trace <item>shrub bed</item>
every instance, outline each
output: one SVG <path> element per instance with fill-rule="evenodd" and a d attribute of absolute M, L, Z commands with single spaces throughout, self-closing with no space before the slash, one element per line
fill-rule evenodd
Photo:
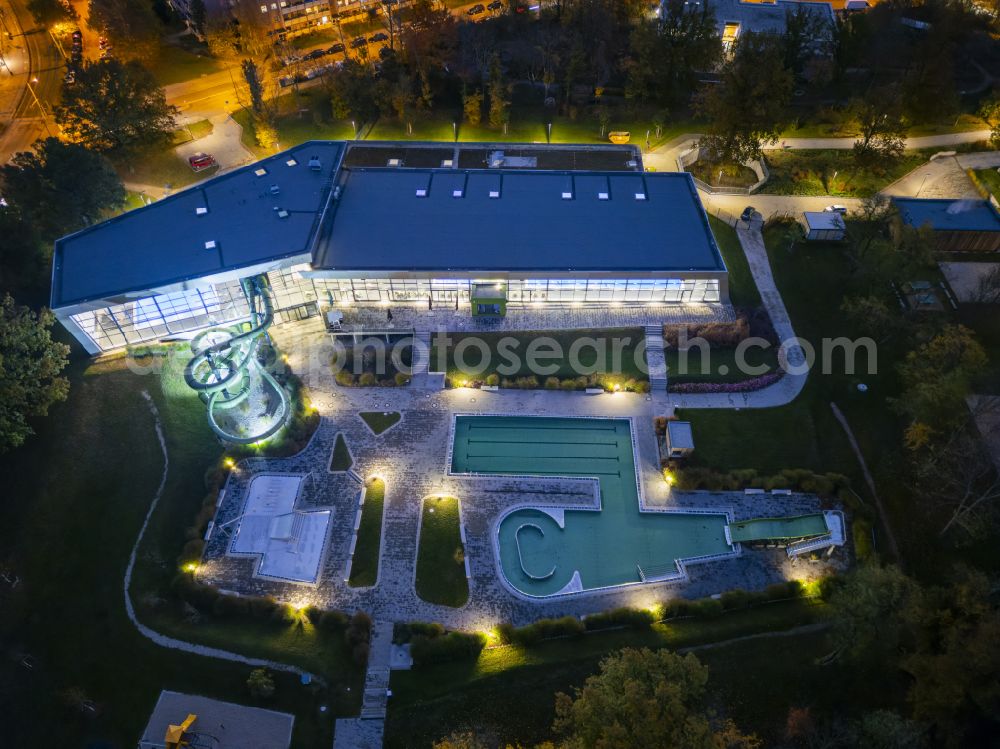
<path fill-rule="evenodd" d="M 413 663 L 416 668 L 441 663 L 462 660 L 476 660 L 486 644 L 486 638 L 484 634 L 452 631 L 442 634 L 413 634 L 410 640 Z"/>
<path fill-rule="evenodd" d="M 737 382 L 684 382 L 669 385 L 669 391 L 679 393 L 726 393 L 749 392 L 760 390 L 776 383 L 784 376 L 784 371 L 776 371 Z"/>
<path fill-rule="evenodd" d="M 584 625 L 588 631 L 593 631 L 611 628 L 624 627 L 638 629 L 648 629 L 654 622 L 656 617 L 651 610 L 624 607 L 588 616 L 584 620 Z"/>
<path fill-rule="evenodd" d="M 685 466 L 668 460 L 665 470 L 671 475 L 674 485 L 683 490 L 738 491 L 748 488 L 758 488 L 767 490 L 780 489 L 790 489 L 826 497 L 835 496 L 839 498 L 850 485 L 849 479 L 845 475 L 833 473 L 818 474 L 806 469 L 786 469 L 775 475 L 767 476 L 760 476 L 755 469 L 743 469 L 724 472 L 701 466 Z"/>
<path fill-rule="evenodd" d="M 558 619 L 542 619 L 528 625 L 517 627 L 507 623 L 497 626 L 497 632 L 500 642 L 504 644 L 514 644 L 522 646 L 530 646 L 542 640 L 560 637 L 573 637 L 581 635 L 585 632 L 584 623 L 572 616 L 566 616 Z"/>

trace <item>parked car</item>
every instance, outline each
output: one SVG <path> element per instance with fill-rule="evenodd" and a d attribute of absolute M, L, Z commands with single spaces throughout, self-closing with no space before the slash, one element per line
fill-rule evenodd
<path fill-rule="evenodd" d="M 367 45 L 368 43 L 366 38 L 362 36 L 354 38 L 350 43 L 350 46 L 353 50 Z"/>
<path fill-rule="evenodd" d="M 198 172 L 216 165 L 216 160 L 210 154 L 200 153 L 196 153 L 189 157 L 188 161 L 191 168 L 196 172 Z"/>
<path fill-rule="evenodd" d="M 470 16 L 478 15 L 484 13 L 486 8 L 482 3 L 471 6 L 466 12 Z"/>
<path fill-rule="evenodd" d="M 332 54 L 343 53 L 345 50 L 345 45 L 339 42 L 334 44 L 327 49 L 327 54 Z"/>
<path fill-rule="evenodd" d="M 835 212 L 845 216 L 848 210 L 846 206 L 838 204 L 833 204 L 835 205 L 830 205 L 824 208 L 824 212 Z"/>
<path fill-rule="evenodd" d="M 307 53 L 304 57 L 305 60 L 313 60 L 318 59 L 326 55 L 327 51 L 324 49 L 316 49 Z"/>
<path fill-rule="evenodd" d="M 743 211 L 740 217 L 740 220 L 748 223 L 752 220 L 756 213 L 756 209 L 752 206 L 747 206 Z"/>
<path fill-rule="evenodd" d="M 368 42 L 375 43 L 387 41 L 390 37 L 384 32 L 378 32 L 368 37 Z"/>
<path fill-rule="evenodd" d="M 502 10 L 503 6 L 502 0 L 494 0 L 486 6 L 489 11 L 496 12 Z"/>

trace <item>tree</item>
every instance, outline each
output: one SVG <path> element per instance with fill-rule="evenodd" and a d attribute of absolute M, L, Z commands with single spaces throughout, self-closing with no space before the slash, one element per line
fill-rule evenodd
<path fill-rule="evenodd" d="M 841 586 L 831 595 L 830 602 L 834 610 L 834 636 L 838 652 L 843 652 L 857 660 L 871 657 L 873 653 L 881 653 L 884 658 L 894 656 L 898 646 L 902 624 L 901 613 L 917 592 L 915 585 L 895 566 L 882 567 L 874 564 L 858 568 L 844 579 Z"/>
<path fill-rule="evenodd" d="M 994 264 L 992 267 L 979 277 L 974 295 L 972 301 L 981 304 L 996 304 L 1000 303 L 1000 265 Z"/>
<path fill-rule="evenodd" d="M 83 65 L 77 74 L 76 84 L 64 90 L 62 103 L 55 108 L 55 117 L 68 139 L 104 153 L 130 154 L 140 148 L 167 143 L 175 124 L 176 108 L 167 104 L 164 92 L 150 73 L 136 61 L 122 62 L 115 58 Z"/>
<path fill-rule="evenodd" d="M 829 48 L 832 43 L 832 31 L 831 24 L 819 14 L 811 12 L 805 7 L 800 5 L 793 10 L 785 10 L 785 29 L 781 37 L 784 55 L 784 66 L 793 73 L 796 79 L 804 78 L 807 67 L 811 60 L 818 56 L 818 45 Z"/>
<path fill-rule="evenodd" d="M 598 674 L 588 677 L 583 688 L 575 690 L 574 698 L 562 693 L 557 694 L 554 730 L 566 737 L 560 746 L 572 749 L 646 749 L 650 747 L 669 747 L 673 749 L 717 749 L 722 746 L 756 746 L 755 740 L 733 731 L 730 725 L 715 727 L 703 707 L 708 671 L 693 654 L 682 656 L 664 649 L 657 651 L 627 648 L 602 660 Z"/>
<path fill-rule="evenodd" d="M 509 110 L 510 102 L 508 98 L 507 85 L 504 76 L 499 54 L 493 54 L 490 64 L 488 92 L 489 96 L 489 122 L 492 127 L 502 127 L 509 119 Z"/>
<path fill-rule="evenodd" d="M 120 178 L 106 158 L 77 144 L 62 142 L 55 137 L 35 142 L 32 151 L 16 153 L 9 164 L 0 167 L 0 179 L 6 199 L 26 217 L 42 239 L 49 241 L 83 228 L 100 219 L 107 210 L 121 206 L 126 198 L 126 192 Z"/>
<path fill-rule="evenodd" d="M 55 319 L 51 312 L 44 309 L 37 314 L 25 307 L 18 306 L 8 294 L 0 302 L 0 452 L 5 452 L 22 444 L 34 432 L 28 423 L 31 418 L 46 415 L 51 404 L 67 399 L 69 387 L 68 380 L 60 375 L 67 363 L 68 346 L 52 340 L 50 331 Z"/>
<path fill-rule="evenodd" d="M 943 440 L 933 441 L 933 433 L 921 444 L 916 444 L 914 492 L 933 510 L 944 513 L 939 536 L 960 530 L 968 539 L 984 538 L 993 528 L 993 516 L 996 506 L 1000 501 L 1000 477 L 979 435 L 972 424 L 965 423 L 952 430 Z"/>
<path fill-rule="evenodd" d="M 90 0 L 88 22 L 94 28 L 99 30 L 111 43 L 117 54 L 128 58 L 148 60 L 156 56 L 158 49 L 158 42 L 160 23 L 154 11 L 152 3 L 130 0 Z"/>
<path fill-rule="evenodd" d="M 259 66 L 252 59 L 244 59 L 241 64 L 241 70 L 249 92 L 251 110 L 256 117 L 268 116 L 272 115 L 270 103 L 266 95 L 264 74 Z"/>
<path fill-rule="evenodd" d="M 853 99 L 848 107 L 862 135 L 853 145 L 854 160 L 859 167 L 869 169 L 874 167 L 885 168 L 901 158 L 905 145 L 906 126 L 900 111 L 897 98 L 885 90 L 874 89 L 866 97 Z"/>
<path fill-rule="evenodd" d="M 914 632 L 915 646 L 902 659 L 902 667 L 914 679 L 908 697 L 915 719 L 931 723 L 933 745 L 948 747 L 987 746 L 995 734 L 1000 696 L 1000 681 L 995 677 L 1000 671 L 1000 613 L 990 598 L 995 592 L 989 579 L 981 573 L 960 568 L 948 584 L 928 590 L 907 613 L 907 619 Z"/>
<path fill-rule="evenodd" d="M 365 123 L 373 120 L 378 116 L 379 111 L 375 95 L 376 83 L 369 67 L 349 58 L 341 67 L 326 76 L 326 84 L 330 97 L 333 116 L 338 119 L 353 119 L 359 129 Z"/>
<path fill-rule="evenodd" d="M 964 422 L 966 410 L 964 399 L 969 392 L 971 380 L 984 370 L 987 362 L 986 353 L 971 330 L 961 325 L 946 325 L 934 336 L 909 353 L 898 366 L 902 387 L 901 395 L 892 402 L 899 413 L 935 428 L 948 428 Z"/>
<path fill-rule="evenodd" d="M 204 0 L 191 0 L 189 5 L 191 25 L 198 34 L 202 35 L 205 33 L 207 16 L 207 9 Z"/>
<path fill-rule="evenodd" d="M 476 90 L 471 92 L 466 92 L 463 96 L 463 117 L 465 122 L 472 126 L 477 126 L 481 123 L 482 113 L 483 96 L 480 91 Z"/>
<path fill-rule="evenodd" d="M 72 5 L 56 0 L 29 0 L 27 7 L 36 21 L 43 26 L 51 26 L 72 19 L 76 19 L 77 15 Z"/>
<path fill-rule="evenodd" d="M 700 141 L 715 162 L 742 163 L 761 157 L 763 145 L 777 140 L 792 92 L 794 75 L 784 66 L 784 52 L 781 38 L 773 35 L 749 32 L 742 35 L 736 45 L 734 58 L 724 67 L 720 84 L 705 89 L 696 101 L 696 110 L 708 120 L 707 135 Z"/>
<path fill-rule="evenodd" d="M 900 329 L 902 322 L 898 314 L 891 310 L 882 298 L 877 295 L 845 297 L 841 305 L 841 310 L 850 321 L 860 329 L 880 343 L 887 341 Z"/>
<path fill-rule="evenodd" d="M 989 126 L 991 130 L 990 139 L 992 144 L 996 147 L 1000 146 L 1000 96 L 995 94 L 984 101 L 979 111 L 979 115 Z"/>
<path fill-rule="evenodd" d="M 254 697 L 265 698 L 271 697 L 275 691 L 275 683 L 272 676 L 266 669 L 259 668 L 251 671 L 247 681 L 247 685 L 250 692 Z"/>
<path fill-rule="evenodd" d="M 672 108 L 686 104 L 697 79 L 697 71 L 712 70 L 722 57 L 722 47 L 713 16 L 681 0 L 672 0 L 664 4 L 661 18 L 638 25 L 632 33 L 629 58 L 626 64 L 627 72 L 626 96 L 633 100 Z"/>
<path fill-rule="evenodd" d="M 5 290 L 16 294 L 25 301 L 32 304 L 36 301 L 41 302 L 48 287 L 47 273 L 49 262 L 48 243 L 42 243 L 34 229 L 15 205 L 0 206 L 0 235 L 3 239 L 0 243 L 0 282 Z"/>

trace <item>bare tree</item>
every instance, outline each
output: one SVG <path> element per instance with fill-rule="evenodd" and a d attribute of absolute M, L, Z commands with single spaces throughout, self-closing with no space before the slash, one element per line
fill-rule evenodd
<path fill-rule="evenodd" d="M 974 302 L 982 304 L 996 304 L 1000 303 L 1000 264 L 996 264 L 986 273 L 979 278 L 977 288 L 973 298 Z"/>

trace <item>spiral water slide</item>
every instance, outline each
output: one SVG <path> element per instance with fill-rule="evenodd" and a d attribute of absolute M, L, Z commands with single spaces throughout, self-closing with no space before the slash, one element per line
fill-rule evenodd
<path fill-rule="evenodd" d="M 291 413 L 289 399 L 285 390 L 260 363 L 257 356 L 259 345 L 273 321 L 273 304 L 267 289 L 268 283 L 266 275 L 258 275 L 240 280 L 250 311 L 249 328 L 244 324 L 206 330 L 196 336 L 191 343 L 193 355 L 185 370 L 185 381 L 206 402 L 209 425 L 222 440 L 239 444 L 251 444 L 271 437 L 285 425 Z M 267 409 L 269 390 L 277 400 L 276 408 Z M 255 414 L 250 411 L 255 407 L 264 412 Z M 241 415 L 232 410 L 242 405 Z M 226 425 L 220 424 L 221 416 L 226 416 Z"/>

